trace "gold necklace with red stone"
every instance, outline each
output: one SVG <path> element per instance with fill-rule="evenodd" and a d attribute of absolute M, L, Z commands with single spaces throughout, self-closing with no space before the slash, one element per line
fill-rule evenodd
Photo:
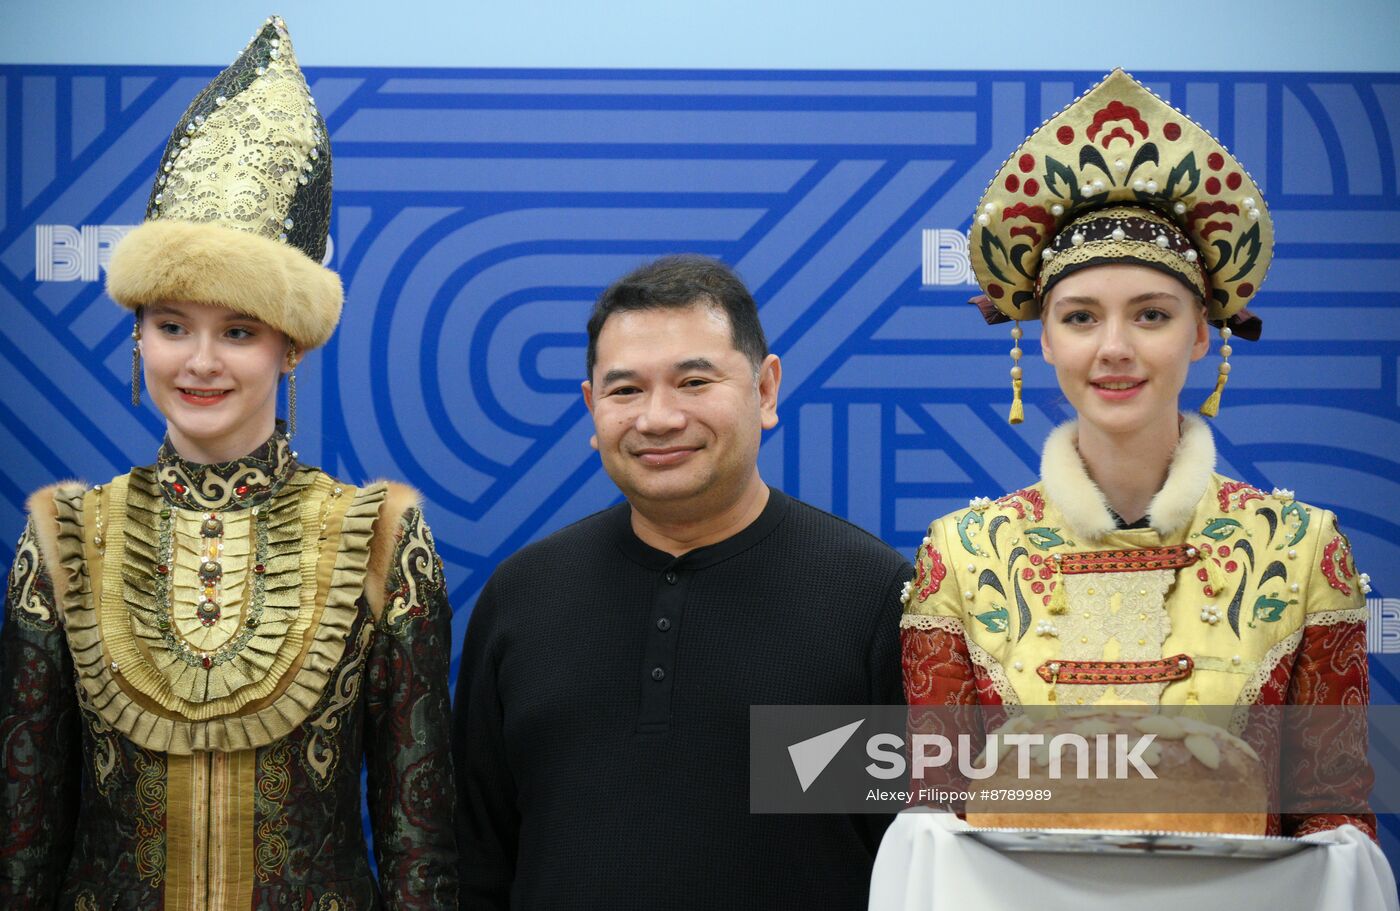
<path fill-rule="evenodd" d="M 189 666 L 208 669 L 228 661 L 237 655 L 252 637 L 260 624 L 265 602 L 265 577 L 268 548 L 267 532 L 261 505 L 250 507 L 251 529 L 254 545 L 246 617 L 237 635 L 218 649 L 210 651 L 194 648 L 176 634 L 172 620 L 174 608 L 171 578 L 174 562 L 174 512 L 170 504 L 163 504 L 160 513 L 159 542 L 159 561 L 155 568 L 155 597 L 158 628 L 168 649 Z M 220 600 L 223 574 L 222 560 L 224 523 L 218 512 L 207 511 L 200 526 L 201 560 L 198 572 L 200 593 L 195 610 L 197 618 L 205 628 L 215 625 L 222 617 L 223 606 Z"/>

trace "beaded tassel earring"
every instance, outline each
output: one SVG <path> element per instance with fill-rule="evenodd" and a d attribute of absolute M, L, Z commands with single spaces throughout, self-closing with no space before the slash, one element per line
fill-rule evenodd
<path fill-rule="evenodd" d="M 288 374 L 287 391 L 288 408 L 287 437 L 292 438 L 296 432 L 296 376 L 295 372 L 296 362 L 296 349 L 289 350 L 288 359 L 291 369 Z"/>
<path fill-rule="evenodd" d="M 1013 347 L 1010 353 L 1013 360 L 1013 366 L 1010 371 L 1013 390 L 1013 400 L 1009 417 L 1009 423 L 1015 425 L 1024 421 L 1024 410 L 1022 400 L 1023 372 L 1019 362 L 1023 352 L 1020 343 L 1023 333 L 1018 320 L 1012 329 Z"/>
<path fill-rule="evenodd" d="M 1233 332 L 1228 326 L 1221 326 L 1220 333 L 1223 342 L 1220 352 L 1222 361 L 1218 369 L 1218 374 L 1214 390 L 1199 410 L 1202 415 L 1213 418 L 1217 415 L 1220 407 L 1223 390 L 1227 382 L 1231 367 L 1228 360 L 1233 351 L 1230 342 Z"/>
<path fill-rule="evenodd" d="M 139 343 L 141 338 L 140 327 L 140 317 L 137 316 L 131 335 L 133 342 L 131 364 L 131 403 L 133 407 L 139 407 L 140 403 L 141 377 L 141 355 Z"/>

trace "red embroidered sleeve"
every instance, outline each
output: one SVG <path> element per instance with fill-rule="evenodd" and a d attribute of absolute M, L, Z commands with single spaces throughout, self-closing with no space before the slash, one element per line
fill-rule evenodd
<path fill-rule="evenodd" d="M 1361 622 L 1342 622 L 1331 625 L 1306 627 L 1293 669 L 1288 702 L 1296 706 L 1348 706 L 1355 710 L 1308 714 L 1288 726 L 1284 745 L 1283 786 L 1291 806 L 1304 812 L 1286 813 L 1281 820 L 1284 835 L 1301 835 L 1352 824 L 1372 838 L 1377 838 L 1375 814 L 1352 810 L 1364 806 L 1375 776 L 1367 759 L 1367 734 L 1364 709 L 1369 700 L 1365 625 Z"/>
<path fill-rule="evenodd" d="M 974 670 L 969 655 L 965 638 L 955 633 L 938 629 L 904 628 L 902 632 L 902 664 L 905 696 L 910 705 L 971 705 L 977 702 Z"/>

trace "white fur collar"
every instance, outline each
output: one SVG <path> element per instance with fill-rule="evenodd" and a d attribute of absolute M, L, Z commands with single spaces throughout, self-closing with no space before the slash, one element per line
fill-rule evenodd
<path fill-rule="evenodd" d="M 1116 530 L 1114 517 L 1102 492 L 1089 476 L 1077 449 L 1077 421 L 1070 421 L 1056 428 L 1047 439 L 1042 453 L 1041 478 L 1046 495 L 1064 517 L 1067 524 L 1076 535 L 1091 540 L 1099 539 Z M 1150 526 L 1164 537 L 1172 535 L 1188 523 L 1208 485 L 1215 466 L 1216 452 L 1211 431 L 1200 417 L 1183 414 L 1180 440 L 1173 456 L 1166 481 L 1151 502 L 1147 515 Z"/>

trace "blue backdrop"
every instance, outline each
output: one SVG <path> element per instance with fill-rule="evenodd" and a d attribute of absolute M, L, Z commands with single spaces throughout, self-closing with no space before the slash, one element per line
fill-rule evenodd
<path fill-rule="evenodd" d="M 616 493 L 587 444 L 590 423 L 580 397 L 586 312 L 600 289 L 624 270 L 663 252 L 701 251 L 733 263 L 755 291 L 771 344 L 785 364 L 780 427 L 766 438 L 760 461 L 768 482 L 859 523 L 909 554 L 932 516 L 1031 481 L 1046 431 L 1069 415 L 1051 371 L 1028 345 L 1026 423 L 1007 426 L 1009 334 L 985 326 L 966 300 L 974 291 L 959 240 L 987 178 L 1028 132 L 1104 75 L 1097 73 L 310 69 L 307 74 L 332 134 L 337 182 L 331 263 L 344 277 L 348 302 L 338 336 L 299 370 L 301 457 L 353 482 L 392 476 L 421 488 L 451 584 L 459 640 L 476 593 L 498 561 L 527 542 L 614 501 Z M 1393 704 L 1400 692 L 1400 625 L 1400 203 L 1397 187 L 1400 75 L 1137 73 L 1222 139 L 1260 182 L 1276 221 L 1277 256 L 1256 309 L 1266 322 L 1263 342 L 1238 344 L 1217 430 L 1222 471 L 1336 510 L 1372 583 L 1373 700 Z M 129 319 L 101 293 L 102 262 L 123 227 L 138 221 L 168 132 L 214 68 L 1 66 L 0 308 L 0 529 L 18 535 L 26 491 L 64 476 L 98 481 L 153 458 L 163 424 L 151 407 L 128 406 Z M 1398 774 L 1400 731 L 1376 730 L 1386 777 Z M 1213 354 L 1193 373 L 1187 403 L 1203 401 L 1216 368 Z M 1396 859 L 1400 825 L 1385 819 L 1386 846 Z"/>

